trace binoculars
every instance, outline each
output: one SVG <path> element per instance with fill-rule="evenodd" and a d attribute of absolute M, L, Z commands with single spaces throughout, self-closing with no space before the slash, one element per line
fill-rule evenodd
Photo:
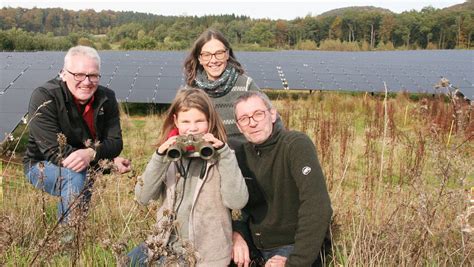
<path fill-rule="evenodd" d="M 207 142 L 202 139 L 202 135 L 189 135 L 185 136 L 177 136 L 176 143 L 169 147 L 166 153 L 168 159 L 172 161 L 176 161 L 184 157 L 199 157 L 204 160 L 208 160 L 213 157 L 215 152 L 214 148 L 211 144 Z"/>

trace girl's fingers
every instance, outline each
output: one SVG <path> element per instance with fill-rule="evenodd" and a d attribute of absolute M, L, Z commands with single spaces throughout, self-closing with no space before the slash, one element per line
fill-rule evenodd
<path fill-rule="evenodd" d="M 175 136 L 168 138 L 158 149 L 159 153 L 164 153 L 169 147 L 175 143 L 176 143 L 176 140 L 177 136 Z"/>
<path fill-rule="evenodd" d="M 219 148 L 223 146 L 224 144 L 223 142 L 216 138 L 211 134 L 209 135 L 211 136 L 203 137 L 203 138 L 206 142 L 210 143 L 214 148 Z"/>
<path fill-rule="evenodd" d="M 207 134 L 203 135 L 203 139 L 207 142 L 212 143 L 221 142 L 220 140 L 216 138 L 210 133 L 205 133 Z"/>

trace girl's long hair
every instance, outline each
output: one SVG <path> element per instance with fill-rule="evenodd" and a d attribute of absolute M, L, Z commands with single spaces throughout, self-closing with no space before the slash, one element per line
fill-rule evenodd
<path fill-rule="evenodd" d="M 174 118 L 175 114 L 177 118 L 179 112 L 183 111 L 187 111 L 194 108 L 204 113 L 209 125 L 208 132 L 213 134 L 218 139 L 225 143 L 227 142 L 227 138 L 224 126 L 222 120 L 217 112 L 211 99 L 203 90 L 195 88 L 183 89 L 182 87 L 178 92 L 167 112 L 162 128 L 161 134 L 158 141 L 158 145 L 160 145 L 166 141 L 171 130 L 175 129 Z"/>
<path fill-rule="evenodd" d="M 197 38 L 192 47 L 185 61 L 184 66 L 186 84 L 189 86 L 193 86 L 198 70 L 202 70 L 203 68 L 199 62 L 199 58 L 202 48 L 206 43 L 212 39 L 216 39 L 223 43 L 227 50 L 229 54 L 229 58 L 227 64 L 230 64 L 236 69 L 238 73 L 243 74 L 244 70 L 240 63 L 237 60 L 231 47 L 229 43 L 222 33 L 214 29 L 207 29 Z"/>

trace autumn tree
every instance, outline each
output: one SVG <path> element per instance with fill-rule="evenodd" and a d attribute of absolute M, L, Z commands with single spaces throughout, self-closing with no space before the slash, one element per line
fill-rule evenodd
<path fill-rule="evenodd" d="M 386 14 L 382 17 L 379 34 L 380 35 L 380 39 L 383 43 L 387 43 L 392 41 L 391 38 L 392 33 L 395 27 L 395 19 L 393 15 L 391 14 Z"/>
<path fill-rule="evenodd" d="M 275 38 L 276 46 L 279 47 L 283 47 L 287 44 L 288 38 L 288 22 L 284 20 L 278 20 L 275 24 Z"/>
<path fill-rule="evenodd" d="M 337 39 L 341 40 L 343 39 L 342 24 L 342 19 L 340 16 L 336 16 L 331 25 L 329 33 L 329 39 Z"/>

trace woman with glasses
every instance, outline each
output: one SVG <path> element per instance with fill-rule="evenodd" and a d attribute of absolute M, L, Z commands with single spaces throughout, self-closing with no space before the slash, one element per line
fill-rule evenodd
<path fill-rule="evenodd" d="M 208 29 L 199 36 L 192 47 L 190 52 L 185 61 L 184 67 L 185 71 L 186 83 L 188 87 L 193 87 L 202 89 L 211 97 L 219 114 L 223 120 L 229 141 L 229 146 L 235 150 L 237 146 L 246 141 L 236 127 L 232 107 L 233 101 L 241 94 L 246 91 L 256 91 L 260 90 L 251 77 L 245 75 L 244 70 L 236 58 L 230 44 L 221 32 L 212 29 Z"/>

